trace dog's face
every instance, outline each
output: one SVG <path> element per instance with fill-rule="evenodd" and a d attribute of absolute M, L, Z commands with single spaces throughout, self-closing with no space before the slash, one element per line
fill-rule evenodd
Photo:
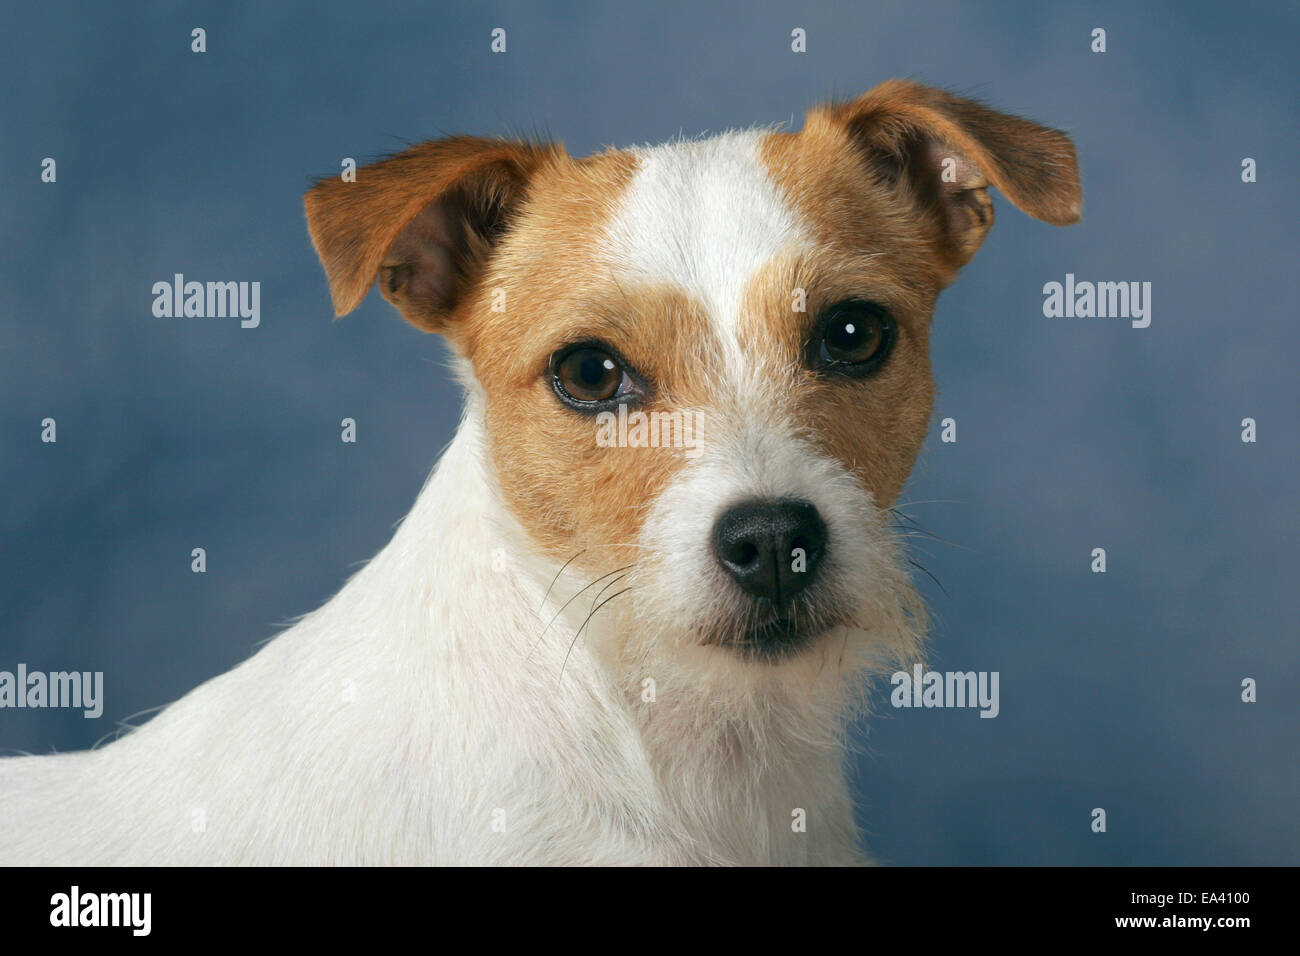
<path fill-rule="evenodd" d="M 307 195 L 309 223 L 341 315 L 357 306 L 377 277 L 383 292 L 415 326 L 447 334 L 481 385 L 489 457 L 506 502 L 538 550 L 600 579 L 592 605 L 620 595 L 620 652 L 743 670 L 798 669 L 828 650 L 903 653 L 912 637 L 910 585 L 891 528 L 890 511 L 925 438 L 934 394 L 928 356 L 929 323 L 937 295 L 975 251 L 992 222 L 991 183 L 1028 214 L 1060 225 L 1078 219 L 1080 194 L 1073 149 L 1065 135 L 925 87 L 892 81 L 850 103 L 813 110 L 800 133 L 754 131 L 573 160 L 558 147 L 461 138 L 425 144 L 360 171 L 356 183 L 323 182 Z"/>

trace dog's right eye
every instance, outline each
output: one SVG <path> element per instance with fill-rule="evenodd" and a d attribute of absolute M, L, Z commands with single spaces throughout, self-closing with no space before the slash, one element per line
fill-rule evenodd
<path fill-rule="evenodd" d="M 607 351 L 595 345 L 580 345 L 559 353 L 552 359 L 552 383 L 561 398 L 580 406 L 596 405 L 610 401 L 629 389 L 631 380 L 620 361 Z"/>

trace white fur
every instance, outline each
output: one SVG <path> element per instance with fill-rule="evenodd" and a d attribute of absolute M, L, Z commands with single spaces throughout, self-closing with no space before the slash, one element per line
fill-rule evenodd
<path fill-rule="evenodd" d="M 762 130 L 729 131 L 713 138 L 682 141 L 634 150 L 639 168 L 608 228 L 605 246 L 608 259 L 618 273 L 634 278 L 672 282 L 704 306 L 725 352 L 725 367 L 738 372 L 747 362 L 735 336 L 744 286 L 762 266 L 781 253 L 809 247 L 793 211 L 786 204 L 759 159 Z"/>
<path fill-rule="evenodd" d="M 470 397 L 459 432 L 392 540 L 337 596 L 233 670 L 202 685 L 142 727 L 98 751 L 0 760 L 0 864 L 363 863 L 506 864 L 849 863 L 861 859 L 842 763 L 844 722 L 859 700 L 865 670 L 912 648 L 916 632 L 911 591 L 882 514 L 841 465 L 817 454 L 790 416 L 774 383 L 759 389 L 734 334 L 743 283 L 772 256 L 806 241 L 757 162 L 755 133 L 640 152 L 642 166 L 607 237 L 610 260 L 623 271 L 675 282 L 705 305 L 723 340 L 732 403 L 725 414 L 712 408 L 705 449 L 648 508 L 637 566 L 628 573 L 632 596 L 590 616 L 599 596 L 594 576 L 537 556 L 502 500 L 484 447 L 483 394 L 462 363 Z M 712 521 L 728 504 L 754 495 L 803 496 L 821 510 L 834 546 L 823 570 L 824 594 L 851 617 L 786 662 L 758 662 L 694 639 L 713 616 L 736 612 L 738 597 L 708 557 Z"/>

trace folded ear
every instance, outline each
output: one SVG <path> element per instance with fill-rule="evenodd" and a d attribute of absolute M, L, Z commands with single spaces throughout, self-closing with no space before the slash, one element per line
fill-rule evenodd
<path fill-rule="evenodd" d="M 1080 220 L 1082 194 L 1074 145 L 1065 134 L 931 87 L 892 79 L 850 102 L 822 108 L 831 121 L 842 126 L 878 177 L 891 185 L 905 190 L 942 230 L 942 241 L 957 267 L 966 263 L 978 248 L 993 221 L 993 209 L 986 187 L 993 185 L 1026 214 L 1055 225 L 1068 225 Z"/>
<path fill-rule="evenodd" d="M 558 146 L 469 137 L 456 137 L 419 145 L 359 170 L 353 183 L 334 178 L 320 182 L 304 196 L 309 231 L 328 278 L 336 315 L 348 314 L 360 304 L 378 276 L 383 294 L 409 322 L 428 331 L 442 331 L 447 318 L 479 274 L 540 164 L 560 151 Z"/>

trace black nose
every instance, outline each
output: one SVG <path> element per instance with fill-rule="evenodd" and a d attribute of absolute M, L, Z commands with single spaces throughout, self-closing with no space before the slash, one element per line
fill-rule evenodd
<path fill-rule="evenodd" d="M 747 593 L 771 601 L 778 609 L 784 609 L 797 594 L 812 583 L 817 567 L 825 552 L 827 540 L 826 528 L 817 510 L 811 503 L 800 500 L 749 501 L 733 507 L 720 516 L 714 528 L 714 548 L 718 561 Z"/>

